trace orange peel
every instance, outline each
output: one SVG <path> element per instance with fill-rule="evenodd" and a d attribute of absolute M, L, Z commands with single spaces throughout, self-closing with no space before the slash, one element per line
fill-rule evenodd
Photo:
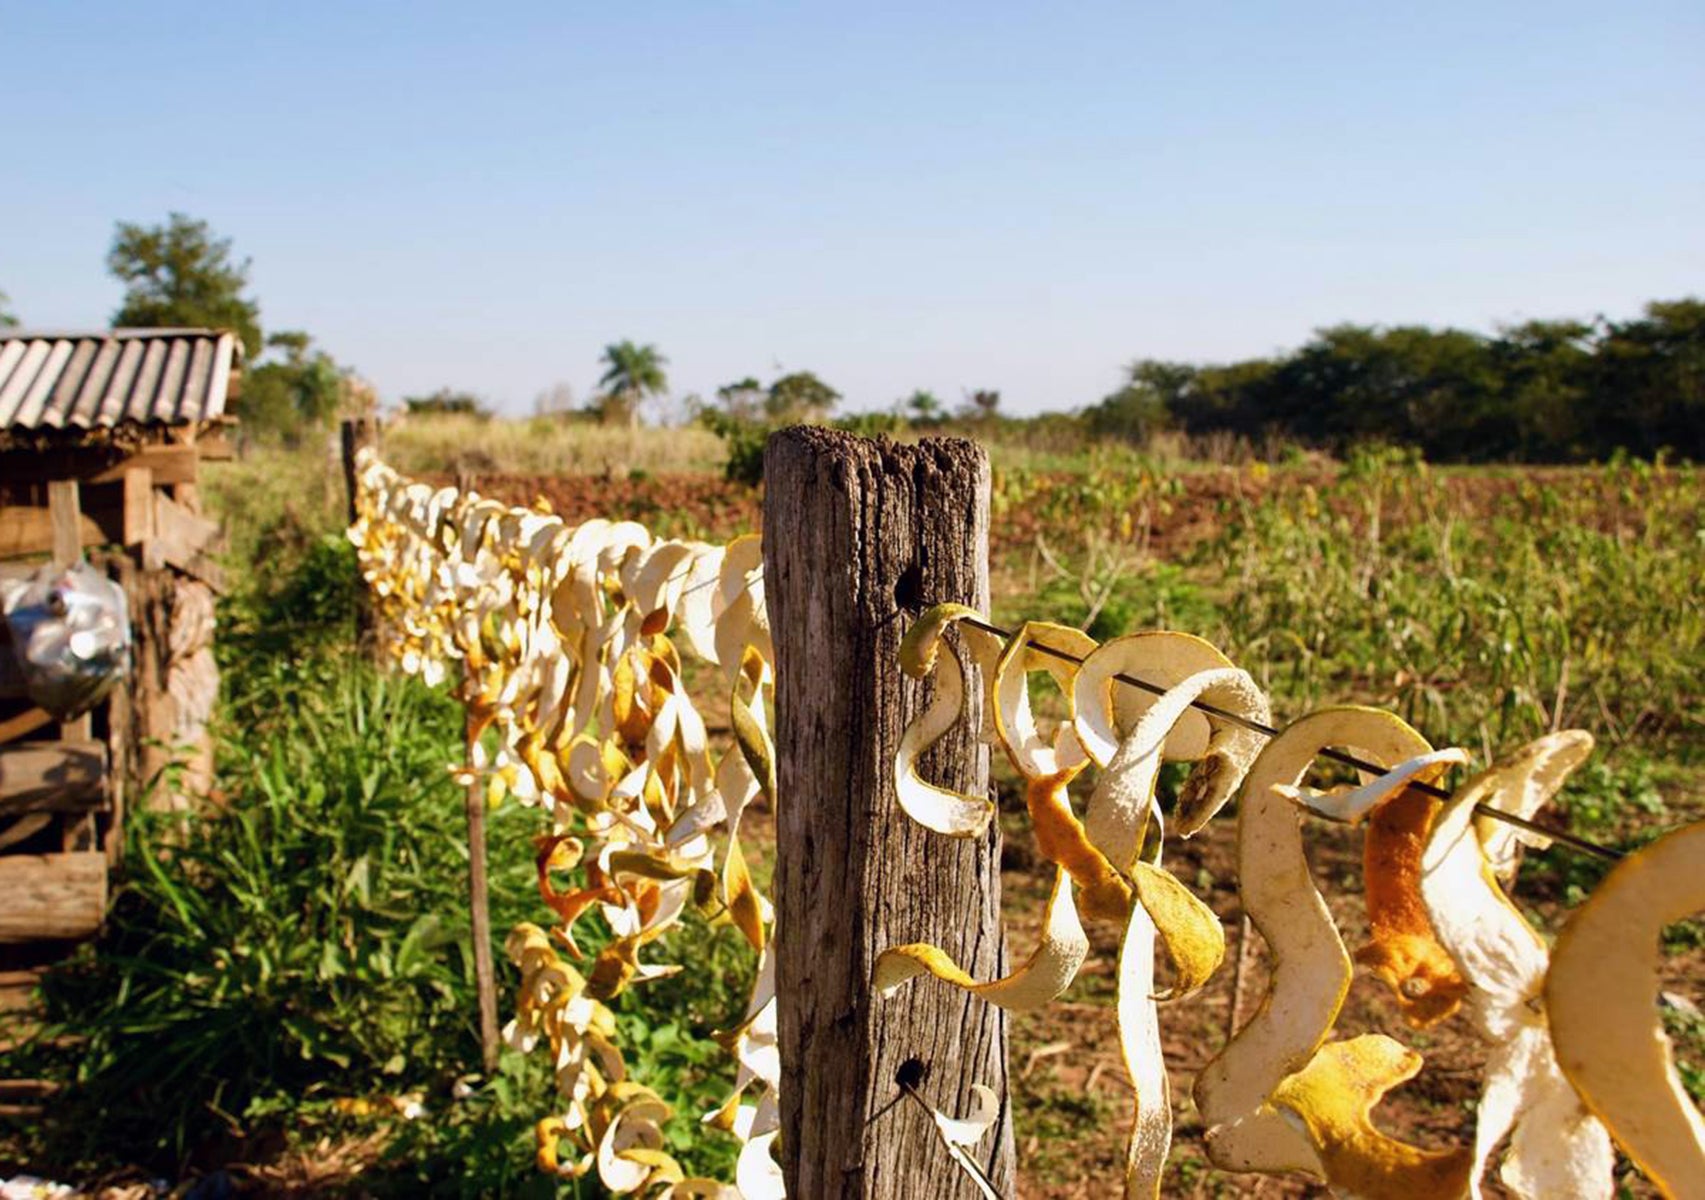
<path fill-rule="evenodd" d="M 1660 935 L 1663 927 L 1705 909 L 1705 821 L 1673 830 L 1619 862 L 1567 922 L 1554 945 L 1543 991 L 1558 1063 L 1589 1109 L 1601 1119 L 1614 1139 L 1667 1197 L 1699 1196 L 1705 1184 L 1705 1122 L 1681 1083 L 1655 1001 L 1659 985 Z"/>

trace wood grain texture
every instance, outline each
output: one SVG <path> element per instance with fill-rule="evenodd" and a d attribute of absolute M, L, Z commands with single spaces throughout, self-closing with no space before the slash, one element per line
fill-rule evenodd
<path fill-rule="evenodd" d="M 73 565 L 81 556 L 82 545 L 80 495 L 79 485 L 73 480 L 56 480 L 48 484 L 49 505 L 53 559 L 56 565 L 66 567 Z"/>
<path fill-rule="evenodd" d="M 0 814 L 9 815 L 30 812 L 84 812 L 107 808 L 107 748 L 103 742 L 92 740 L 31 741 L 0 748 Z"/>
<path fill-rule="evenodd" d="M 103 852 L 38 855 L 0 855 L 0 935 L 0 943 L 27 942 L 42 939 L 80 939 L 97 933 L 104 915 L 107 890 L 107 860 Z"/>
<path fill-rule="evenodd" d="M 777 657 L 778 850 L 775 878 L 783 1162 L 789 1196 L 819 1198 L 975 1197 L 977 1192 L 941 1149 L 927 1115 L 896 1084 L 902 1064 L 917 1058 L 928 1070 L 919 1090 L 931 1104 L 956 1116 L 969 1110 L 974 1082 L 1007 1096 L 1006 1024 L 1002 1011 L 934 980 L 918 979 L 886 999 L 870 994 L 871 968 L 882 949 L 912 941 L 933 941 L 979 978 L 994 978 L 1008 969 L 999 920 L 999 828 L 976 840 L 947 839 L 911 822 L 897 806 L 891 772 L 901 732 L 926 701 L 926 685 L 902 676 L 896 654 L 906 627 L 921 608 L 951 600 L 987 610 L 988 463 L 980 447 L 961 439 L 932 439 L 906 446 L 810 426 L 775 433 L 766 448 L 764 530 L 765 586 Z M 988 790 L 988 749 L 974 742 L 975 710 L 922 762 L 927 778 L 973 794 Z M 975 1155 L 1003 1196 L 1013 1192 L 1014 1166 L 1010 1110 Z"/>

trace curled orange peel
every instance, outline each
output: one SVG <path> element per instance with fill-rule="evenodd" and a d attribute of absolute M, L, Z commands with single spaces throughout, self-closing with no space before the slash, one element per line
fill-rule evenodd
<path fill-rule="evenodd" d="M 1364 891 L 1371 941 L 1356 951 L 1355 960 L 1388 985 L 1406 1020 L 1416 1028 L 1428 1028 L 1456 1012 L 1469 987 L 1454 962 L 1435 936 L 1419 887 L 1423 853 L 1433 820 L 1443 803 L 1416 785 L 1435 783 L 1449 768 L 1467 762 L 1466 752 L 1452 748 L 1417 755 L 1359 787 L 1328 792 L 1280 785 L 1279 791 L 1326 819 L 1367 825 L 1363 854 Z"/>
<path fill-rule="evenodd" d="M 1202 715 L 1190 706 L 1201 698 L 1256 721 L 1267 719 L 1267 701 L 1247 673 L 1228 667 L 1201 671 L 1176 684 L 1146 709 L 1107 762 L 1089 802 L 1084 827 L 1091 842 L 1104 851 L 1116 869 L 1125 870 L 1141 856 L 1152 820 L 1159 822 L 1156 787 L 1161 766 L 1178 724 Z M 1190 805 L 1188 834 L 1209 818 L 1237 788 L 1259 748 L 1259 738 L 1246 729 L 1216 722 L 1204 743 L 1200 762 L 1181 794 L 1179 806 Z"/>
<path fill-rule="evenodd" d="M 1589 1109 L 1601 1119 L 1617 1143 L 1667 1197 L 1690 1197 L 1705 1194 L 1705 1121 L 1690 1099 L 1675 1068 L 1672 1045 L 1663 1030 L 1656 1003 L 1663 927 L 1705 909 L 1705 821 L 1673 830 L 1619 862 L 1567 922 L 1554 945 L 1543 991 L 1558 1063 Z"/>
<path fill-rule="evenodd" d="M 1272 1103 L 1305 1130 L 1320 1157 L 1322 1173 L 1336 1192 L 1366 1200 L 1445 1200 L 1467 1194 L 1472 1157 L 1466 1149 L 1424 1150 L 1384 1134 L 1372 1124 L 1371 1111 L 1386 1092 L 1417 1074 L 1423 1062 L 1420 1055 L 1383 1035 L 1371 1034 L 1322 1046 L 1303 1070 L 1284 1079 L 1273 1092 Z"/>
<path fill-rule="evenodd" d="M 1046 622 L 1026 622 L 1003 648 L 994 668 L 993 698 L 995 735 L 1017 771 L 1028 780 L 1081 766 L 1088 760 L 1073 728 L 1073 679 L 1078 666 L 1073 662 L 1047 653 L 1038 646 L 1060 650 L 1082 659 L 1094 650 L 1096 642 L 1081 630 Z M 1066 703 L 1067 714 L 1048 735 L 1039 727 L 1030 703 L 1028 675 L 1035 670 L 1047 673 L 1054 681 Z"/>
<path fill-rule="evenodd" d="M 1614 1192 L 1614 1155 L 1603 1125 L 1589 1113 L 1557 1064 L 1541 992 L 1549 956 L 1543 941 L 1501 889 L 1476 808 L 1481 804 L 1500 809 L 1524 807 L 1528 816 L 1560 787 L 1566 775 L 1590 751 L 1591 737 L 1576 730 L 1546 736 L 1501 760 L 1463 786 L 1444 805 L 1428 833 L 1419 885 L 1435 935 L 1457 964 L 1468 986 L 1464 1007 L 1491 1049 L 1483 1070 L 1482 1094 L 1476 1109 L 1471 1185 L 1474 1196 L 1481 1195 L 1481 1178 L 1498 1145 L 1509 1139 L 1499 1176 L 1518 1200 L 1603 1200 Z"/>
<path fill-rule="evenodd" d="M 1094 919 L 1123 922 L 1128 915 L 1132 897 L 1131 885 L 1092 841 L 1071 808 L 1068 787 L 1085 765 L 1081 763 L 1061 771 L 1028 780 L 1026 801 L 1037 843 L 1042 855 L 1066 871 L 1083 891 L 1083 912 Z"/>
<path fill-rule="evenodd" d="M 1055 875 L 1048 902 L 1041 941 L 1019 968 L 999 980 L 979 982 L 959 967 L 944 950 L 924 942 L 889 948 L 880 954 L 873 969 L 872 987 L 879 995 L 888 995 L 910 979 L 926 973 L 1000 1007 L 1015 1011 L 1031 1011 L 1041 1008 L 1067 990 L 1089 952 L 1089 943 L 1073 901 L 1071 877 L 1061 868 Z"/>
<path fill-rule="evenodd" d="M 959 653 L 942 635 L 966 616 L 977 616 L 975 610 L 957 604 L 944 604 L 928 610 L 906 631 L 899 652 L 900 669 L 913 678 L 933 678 L 933 693 L 926 710 L 904 730 L 894 763 L 894 779 L 897 801 L 910 818 L 929 829 L 953 837 L 974 837 L 983 833 L 994 816 L 995 806 L 987 797 L 972 796 L 927 783 L 918 772 L 918 759 L 962 718 L 966 704 L 966 679 Z M 1000 644 L 982 631 L 968 628 L 961 630 L 985 680 L 991 680 Z M 986 717 L 992 707 L 986 703 L 981 707 Z"/>
<path fill-rule="evenodd" d="M 1114 679 L 1121 673 L 1169 690 L 1200 672 L 1232 668 L 1232 662 L 1211 644 L 1194 635 L 1170 631 L 1148 631 L 1112 638 L 1087 654 L 1073 681 L 1075 718 L 1078 736 L 1086 752 L 1099 766 L 1107 766 L 1140 719 L 1156 704 L 1158 696 Z M 1212 730 L 1207 716 L 1195 710 L 1179 714 L 1165 740 L 1163 754 L 1167 761 L 1194 761 L 1206 753 Z"/>
<path fill-rule="evenodd" d="M 1395 715 L 1378 709 L 1348 706 L 1323 709 L 1291 723 L 1260 752 L 1244 781 L 1238 820 L 1238 879 L 1244 909 L 1266 941 L 1272 956 L 1271 980 L 1257 1012 L 1197 1077 L 1192 1095 L 1208 1127 L 1206 1138 L 1209 1159 L 1224 1169 L 1236 1171 L 1324 1171 L 1318 1152 L 1303 1131 L 1272 1108 L 1270 1098 L 1283 1079 L 1306 1066 L 1332 1029 L 1352 979 L 1351 960 L 1308 868 L 1298 807 L 1276 788 L 1297 786 L 1322 749 L 1348 747 L 1379 763 L 1396 764 L 1431 751 L 1424 738 Z"/>

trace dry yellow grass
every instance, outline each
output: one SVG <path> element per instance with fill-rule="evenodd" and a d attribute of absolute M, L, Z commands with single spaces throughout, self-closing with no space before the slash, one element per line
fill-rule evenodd
<path fill-rule="evenodd" d="M 507 419 L 435 414 L 399 417 L 386 425 L 382 437 L 386 460 L 405 475 L 464 469 L 483 474 L 625 474 L 638 470 L 653 473 L 720 471 L 727 455 L 720 439 L 704 428 L 611 427 L 569 418 L 549 417 Z"/>

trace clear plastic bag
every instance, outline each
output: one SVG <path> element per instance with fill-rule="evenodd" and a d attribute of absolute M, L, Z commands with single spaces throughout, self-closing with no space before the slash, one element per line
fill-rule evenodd
<path fill-rule="evenodd" d="M 14 653 L 31 700 L 62 721 L 78 715 L 95 706 L 130 669 L 131 632 L 125 594 L 117 584 L 81 560 L 67 569 L 46 565 L 27 579 L 0 581 L 0 595 Z"/>

